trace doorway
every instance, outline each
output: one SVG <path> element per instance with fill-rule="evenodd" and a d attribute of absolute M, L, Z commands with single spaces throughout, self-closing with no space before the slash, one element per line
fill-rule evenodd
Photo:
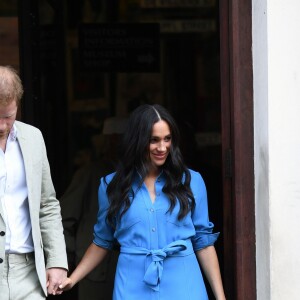
<path fill-rule="evenodd" d="M 216 246 L 219 257 L 228 299 L 245 299 L 236 296 L 236 274 L 240 267 L 237 263 L 237 248 L 235 242 L 235 235 L 242 218 L 235 210 L 239 203 L 240 197 L 233 196 L 237 184 L 245 185 L 236 178 L 235 174 L 241 174 L 240 163 L 243 159 L 242 154 L 237 157 L 239 147 L 231 121 L 238 122 L 237 116 L 246 113 L 238 110 L 234 100 L 239 100 L 232 82 L 240 82 L 240 77 L 234 71 L 235 67 L 243 63 L 232 53 L 231 42 L 232 35 L 239 33 L 228 20 L 237 20 L 242 24 L 250 21 L 247 17 L 242 20 L 239 16 L 251 11 L 249 4 L 239 5 L 237 10 L 230 11 L 238 5 L 233 1 L 202 0 L 194 1 L 78 1 L 45 1 L 32 0 L 25 3 L 19 2 L 21 74 L 27 89 L 22 110 L 23 120 L 35 125 L 43 131 L 45 138 L 55 186 L 59 197 L 63 194 L 76 170 L 81 166 L 91 160 L 95 150 L 99 151 L 99 138 L 105 118 L 113 116 L 126 117 L 131 110 L 141 103 L 161 103 L 169 109 L 178 121 L 184 137 L 183 148 L 188 165 L 202 174 L 207 185 L 210 217 L 215 225 L 215 230 L 222 233 Z M 84 60 L 82 42 L 88 31 L 90 25 L 97 29 L 101 25 L 118 23 L 129 29 L 130 24 L 139 24 L 141 28 L 146 24 L 154 25 L 152 29 L 146 28 L 151 46 L 140 60 L 149 63 L 142 69 L 140 65 L 133 62 L 122 65 L 122 69 L 118 69 L 127 52 L 98 52 L 91 55 L 97 56 L 102 55 L 97 69 L 82 67 Z M 113 65 L 113 72 L 104 68 L 108 57 L 120 63 Z M 114 37 L 119 29 L 115 26 Z M 134 33 L 128 29 L 127 36 Z M 253 280 L 253 269 L 249 275 Z M 144 37 L 140 34 L 136 33 L 138 38 Z M 249 256 L 253 262 L 252 251 Z M 243 51 L 236 46 L 236 51 Z M 254 286 L 251 282 L 249 289 Z"/>
<path fill-rule="evenodd" d="M 205 180 L 208 193 L 210 218 L 215 225 L 215 231 L 223 232 L 222 135 L 220 64 L 219 4 L 217 0 L 203 1 L 137 1 L 61 1 L 33 0 L 27 2 L 19 1 L 20 23 L 21 73 L 27 88 L 22 111 L 22 119 L 35 125 L 41 129 L 44 134 L 55 187 L 59 198 L 63 195 L 76 171 L 93 160 L 95 155 L 101 152 L 101 134 L 105 118 L 111 117 L 125 117 L 137 106 L 143 103 L 160 103 L 170 110 L 177 121 L 182 132 L 182 149 L 188 166 L 200 172 Z M 232 279 L 231 268 L 224 274 L 224 237 L 222 233 L 216 245 L 223 276 Z M 118 49 L 109 47 L 112 41 L 120 43 Z M 139 43 L 143 43 L 148 46 L 138 50 Z M 96 46 L 101 42 L 101 47 Z"/>

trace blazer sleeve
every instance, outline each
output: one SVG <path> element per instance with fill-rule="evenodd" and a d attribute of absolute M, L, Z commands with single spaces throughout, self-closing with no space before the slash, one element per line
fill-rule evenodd
<path fill-rule="evenodd" d="M 49 163 L 48 160 L 44 140 L 41 133 L 40 135 L 40 144 L 42 156 L 41 158 L 42 162 L 41 179 L 41 191 L 40 214 L 39 212 L 40 220 L 40 225 L 43 247 L 46 263 L 46 269 L 56 267 L 68 269 L 65 240 L 63 233 L 60 204 L 56 197 L 56 195 L 51 176 Z"/>

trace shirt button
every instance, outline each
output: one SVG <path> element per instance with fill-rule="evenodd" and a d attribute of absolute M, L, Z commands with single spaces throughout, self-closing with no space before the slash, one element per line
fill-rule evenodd
<path fill-rule="evenodd" d="M 152 232 L 155 232 L 156 230 L 157 229 L 153 227 L 152 230 Z"/>
<path fill-rule="evenodd" d="M 152 212 L 153 214 L 154 210 L 153 208 L 152 208 L 150 208 L 150 212 Z"/>
<path fill-rule="evenodd" d="M 5 234 L 4 230 L 3 232 L 2 230 L 0 233 L 0 236 L 4 236 Z"/>
<path fill-rule="evenodd" d="M 0 257 L 0 263 L 4 262 L 3 261 L 2 257 L 1 259 Z"/>

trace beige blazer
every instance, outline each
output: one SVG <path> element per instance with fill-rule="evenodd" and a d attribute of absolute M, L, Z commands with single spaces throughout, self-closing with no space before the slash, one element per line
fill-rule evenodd
<path fill-rule="evenodd" d="M 56 194 L 53 185 L 43 137 L 39 129 L 16 120 L 17 134 L 17 139 L 19 143 L 23 157 L 25 168 L 28 193 L 29 210 L 32 228 L 32 234 L 34 246 L 36 270 L 42 287 L 44 292 L 47 296 L 46 281 L 46 268 L 57 267 L 68 269 L 65 243 L 61 219 L 60 206 L 59 202 L 56 198 Z M 5 259 L 5 236 L 0 236 L 0 258 Z M 0 231 L 6 232 L 1 203 L 0 206 Z M 3 271 L 3 263 L 0 263 L 0 277 Z"/>

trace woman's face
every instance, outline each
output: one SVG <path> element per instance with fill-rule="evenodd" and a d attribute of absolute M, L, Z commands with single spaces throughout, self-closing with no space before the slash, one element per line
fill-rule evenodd
<path fill-rule="evenodd" d="M 158 168 L 164 164 L 170 151 L 171 143 L 171 134 L 169 126 L 165 121 L 161 120 L 154 124 L 152 130 L 149 146 L 150 158 L 151 162 L 154 167 Z"/>

